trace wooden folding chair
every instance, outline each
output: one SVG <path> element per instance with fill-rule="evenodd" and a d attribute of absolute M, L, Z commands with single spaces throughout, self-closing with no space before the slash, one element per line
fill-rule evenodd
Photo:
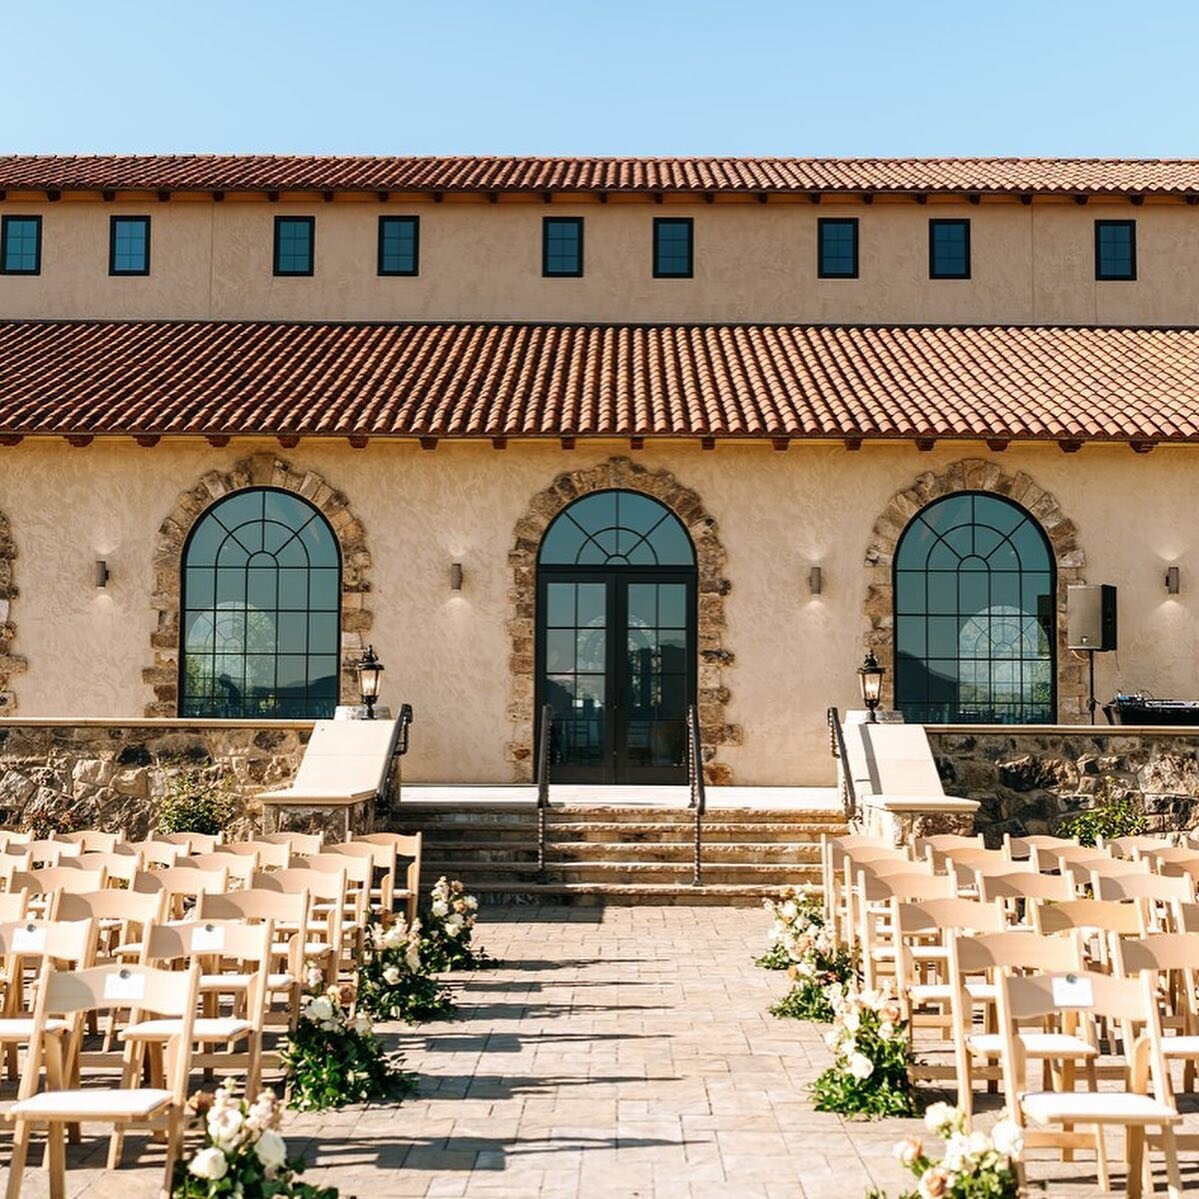
<path fill-rule="evenodd" d="M 1034 930 L 1038 936 L 1050 936 L 1065 932 L 1077 931 L 1084 935 L 1083 945 L 1088 954 L 1088 961 L 1093 967 L 1106 972 L 1111 971 L 1109 941 L 1111 935 L 1118 937 L 1140 937 L 1143 931 L 1140 905 L 1129 901 L 1120 902 L 1091 899 L 1076 899 L 1060 903 L 1039 903 L 1032 908 Z"/>
<path fill-rule="evenodd" d="M 991 1088 L 1000 1077 L 1001 1038 L 995 1022 L 995 982 L 999 972 L 1082 972 L 1084 965 L 1080 941 L 1077 937 L 1035 937 L 1019 931 L 1005 931 L 983 935 L 952 934 L 948 940 L 948 959 L 958 1107 L 963 1111 L 969 1128 L 973 1110 L 973 1091 L 976 1080 L 986 1080 Z M 1077 1033 L 1077 1020 L 1069 1019 L 1065 1028 L 1059 1020 L 1042 1020 L 1032 1027 L 1021 1027 L 1018 1034 L 1026 1058 L 1044 1062 L 1048 1073 L 1060 1081 L 1063 1088 L 1073 1090 L 1075 1070 L 1081 1064 L 1091 1090 L 1098 1086 L 1094 1066 L 1099 1048 Z M 981 1002 L 984 1006 L 982 1031 L 975 1031 L 975 1013 Z M 982 992 L 973 977 L 989 989 Z"/>
<path fill-rule="evenodd" d="M 257 1096 L 260 1081 L 264 1024 L 269 1001 L 267 982 L 273 951 L 273 926 L 270 920 L 255 924 L 226 920 L 203 919 L 172 925 L 152 926 L 144 942 L 140 965 L 175 969 L 181 963 L 197 961 L 202 968 L 199 990 L 202 1010 L 193 1023 L 194 1041 L 205 1049 L 192 1053 L 192 1067 L 223 1071 L 238 1070 L 246 1073 L 246 1095 Z M 129 1085 L 140 1073 L 143 1049 L 150 1048 L 150 1081 L 161 1086 L 161 1050 L 182 1030 L 179 1018 L 143 1020 L 135 1016 L 120 1035 L 122 1040 L 136 1047 L 125 1071 L 124 1085 Z M 230 1014 L 219 1014 L 220 997 L 229 999 Z M 226 1044 L 226 1052 L 216 1052 L 208 1046 Z M 233 1047 L 244 1042 L 241 1052 Z"/>
<path fill-rule="evenodd" d="M 402 900 L 406 907 L 406 918 L 410 924 L 417 918 L 420 898 L 422 860 L 422 833 L 404 834 L 386 832 L 356 836 L 351 833 L 348 840 L 390 846 L 395 856 L 391 874 L 395 881 L 391 902 Z M 398 884 L 401 877 L 405 879 L 403 887 Z M 406 860 L 406 866 L 401 866 L 401 860 Z"/>
<path fill-rule="evenodd" d="M 1096 847 L 1070 844 L 1047 846 L 1038 844 L 1032 846 L 1030 858 L 1039 872 L 1051 872 L 1064 873 L 1067 865 L 1074 862 L 1092 862 L 1097 859 L 1117 860 Z"/>
<path fill-rule="evenodd" d="M 304 951 L 306 936 L 298 930 L 308 929 L 310 900 L 307 891 L 286 892 L 276 889 L 251 888 L 222 894 L 204 894 L 197 904 L 196 920 L 241 921 L 252 924 L 270 923 L 277 941 L 272 948 L 272 967 L 266 979 L 268 1009 L 263 1018 L 267 1024 L 282 1022 L 292 1029 L 298 1020 L 305 978 Z M 280 1021 L 275 1020 L 269 1008 L 270 997 L 281 993 L 286 996 L 287 1010 Z M 282 963 L 283 970 L 274 970 L 275 963 Z"/>
<path fill-rule="evenodd" d="M 370 911 L 369 903 L 374 873 L 374 859 L 367 846 L 368 852 L 365 856 L 339 854 L 330 852 L 297 858 L 290 869 L 319 871 L 332 875 L 344 872 L 346 889 L 344 902 L 338 917 L 340 921 L 342 953 L 341 968 L 351 972 L 355 967 L 355 957 L 361 949 Z M 332 907 L 331 901 L 313 901 L 312 916 L 318 918 Z"/>
<path fill-rule="evenodd" d="M 112 853 L 124 840 L 124 832 L 106 832 L 98 830 L 82 830 L 73 832 L 52 834 L 50 840 L 78 845 L 81 853 L 97 852 Z"/>
<path fill-rule="evenodd" d="M 155 840 L 159 843 L 171 844 L 179 848 L 181 856 L 212 853 L 222 843 L 222 834 L 208 834 L 189 831 L 179 832 L 158 834 Z"/>
<path fill-rule="evenodd" d="M 981 833 L 976 835 L 942 834 L 912 837 L 909 844 L 913 860 L 928 860 L 938 869 L 942 868 L 943 856 L 953 850 L 985 850 L 985 843 Z"/>
<path fill-rule="evenodd" d="M 62 894 L 81 893 L 102 889 L 106 883 L 106 871 L 102 868 L 94 870 L 63 866 L 13 873 L 10 878 L 9 890 L 25 889 L 29 895 L 28 906 L 30 910 L 51 919 L 56 918 L 56 906 Z"/>
<path fill-rule="evenodd" d="M 856 905 L 857 941 L 861 949 L 861 963 L 864 989 L 876 988 L 881 978 L 896 971 L 897 954 L 892 917 L 892 900 L 898 899 L 909 902 L 956 898 L 955 880 L 928 872 L 895 874 L 885 878 L 876 877 L 866 865 L 858 873 L 853 899 Z"/>
<path fill-rule="evenodd" d="M 1093 891 L 1097 899 L 1111 901 L 1136 901 L 1141 911 L 1142 932 L 1146 933 L 1167 931 L 1171 926 L 1173 904 L 1181 902 L 1192 902 L 1195 897 L 1194 885 L 1189 878 L 1154 875 L 1132 875 L 1113 879 L 1095 872 L 1092 877 Z"/>
<path fill-rule="evenodd" d="M 270 844 L 283 844 L 289 846 L 293 855 L 302 856 L 325 852 L 324 837 L 323 832 L 307 833 L 292 831 L 279 831 L 259 835 L 253 839 L 257 842 L 264 842 Z"/>
<path fill-rule="evenodd" d="M 75 861 L 82 869 L 104 869 L 106 876 L 106 886 L 130 888 L 137 872 L 140 868 L 138 856 L 114 851 L 96 851 L 86 850 Z"/>
<path fill-rule="evenodd" d="M 262 840 L 229 842 L 218 846 L 214 852 L 220 854 L 253 856 L 259 869 L 284 869 L 289 866 L 292 852 L 290 845 L 285 842 L 270 842 Z"/>
<path fill-rule="evenodd" d="M 18 1101 L 3 1115 L 15 1125 L 6 1199 L 20 1199 L 32 1128 L 46 1126 L 48 1133 L 47 1161 L 51 1199 L 65 1199 L 65 1130 L 69 1125 L 103 1123 L 115 1126 L 108 1157 L 108 1170 L 119 1168 L 124 1130 L 134 1126 L 166 1134 L 166 1159 L 160 1196 L 169 1199 L 175 1162 L 181 1149 L 200 970 L 197 962 L 186 972 L 153 970 L 135 966 L 102 966 L 80 971 L 56 971 L 48 963 L 39 980 L 34 1017 L 34 1028 L 27 1070 L 23 1073 Z M 50 1019 L 63 1018 L 72 1024 L 76 1036 L 86 1013 L 99 1013 L 134 1003 L 141 1012 L 182 1019 L 180 1035 L 172 1040 L 166 1059 L 166 1086 L 112 1089 L 56 1087 L 47 1065 L 47 1089 L 38 1093 L 39 1067 L 51 1042 Z"/>
<path fill-rule="evenodd" d="M 1005 853 L 1013 860 L 1025 860 L 1030 859 L 1035 849 L 1040 848 L 1050 849 L 1079 845 L 1078 838 L 1068 838 L 1041 834 L 1022 837 L 1014 837 L 1009 833 L 1005 833 L 1002 847 Z"/>
<path fill-rule="evenodd" d="M 254 873 L 259 869 L 257 854 L 245 855 L 230 853 L 214 852 L 216 853 L 194 854 L 180 861 L 188 866 L 202 870 L 222 870 L 226 872 L 228 885 L 243 888 L 251 886 Z"/>
<path fill-rule="evenodd" d="M 188 847 L 186 842 L 178 844 L 161 839 L 153 839 L 126 843 L 126 850 L 138 856 L 142 868 L 147 870 L 172 867 L 182 858 L 187 857 Z"/>
<path fill-rule="evenodd" d="M 305 960 L 322 963 L 327 983 L 335 982 L 342 955 L 343 935 L 342 913 L 346 902 L 346 874 L 344 870 L 333 872 L 308 868 L 295 867 L 284 870 L 256 872 L 251 886 L 256 889 L 294 894 L 303 893 L 308 897 L 308 913 L 306 927 L 293 929 L 288 923 L 276 922 L 276 929 L 285 933 L 300 932 L 302 941 L 302 952 Z M 318 918 L 316 906 L 322 904 L 323 914 Z"/>
<path fill-rule="evenodd" d="M 228 888 L 228 870 L 224 867 L 206 870 L 183 865 L 179 865 L 158 870 L 140 870 L 134 878 L 133 890 L 144 892 L 166 892 L 164 914 L 167 919 L 183 919 L 189 900 L 193 906 L 201 893 L 220 893 Z"/>
<path fill-rule="evenodd" d="M 1117 858 L 1125 859 L 1138 857 L 1159 850 L 1172 847 L 1177 844 L 1177 839 L 1171 834 L 1152 835 L 1142 834 L 1140 835 L 1129 835 L 1108 839 L 1101 837 L 1097 839 L 1097 846 Z"/>
<path fill-rule="evenodd" d="M 1025 1147 L 1051 1146 L 1095 1149 L 1099 1184 L 1102 1191 L 1111 1192 L 1103 1130 L 1112 1124 L 1127 1129 L 1127 1194 L 1136 1199 L 1142 1194 L 1142 1172 L 1152 1170 L 1145 1145 L 1148 1128 L 1159 1128 L 1165 1157 L 1168 1196 L 1181 1199 L 1182 1191 L 1174 1129 L 1180 1118 L 1172 1100 L 1162 1052 L 1162 1035 L 1153 983 L 1149 974 L 1132 980 L 1093 972 L 1020 976 L 1001 974 L 998 980 L 998 1011 L 1003 1081 L 1009 1117 L 1023 1130 Z M 1145 1030 L 1133 1047 L 1133 1068 L 1130 1084 L 1118 1090 L 1078 1091 L 1029 1090 L 1027 1079 L 1027 1055 L 1019 1034 L 1020 1026 L 1063 1012 L 1076 1012 L 1083 1023 L 1093 1023 L 1098 1016 L 1114 1024 L 1139 1026 Z M 1025 1186 L 1024 1164 L 1016 1162 L 1019 1185 Z M 1092 1132 L 1076 1131 L 1077 1126 L 1094 1127 Z"/>
<path fill-rule="evenodd" d="M 386 912 L 393 911 L 395 888 L 396 855 L 390 845 L 367 842 L 360 839 L 327 846 L 323 856 L 331 858 L 338 856 L 369 859 L 371 863 L 371 880 L 367 902 L 367 917 L 373 907 Z"/>
<path fill-rule="evenodd" d="M 1068 876 L 1040 874 L 1030 871 L 1008 874 L 991 874 L 975 871 L 979 898 L 986 902 L 1000 900 L 1004 905 L 1010 927 L 1023 929 L 1031 927 L 1030 909 L 1039 902 L 1065 902 L 1075 899 L 1075 889 L 1072 881 Z M 1015 861 L 1013 865 L 1026 866 L 1030 863 Z"/>
<path fill-rule="evenodd" d="M 26 975 L 32 970 L 35 978 L 46 962 L 53 961 L 61 967 L 69 962 L 74 968 L 87 968 L 94 964 L 96 928 L 93 922 L 65 923 L 26 919 L 0 924 L 0 962 L 3 966 L 4 1001 L 0 1011 L 0 1048 L 3 1052 L 10 1081 L 18 1080 L 17 1057 L 19 1046 L 31 1044 L 34 1032 L 32 1005 L 26 1001 Z M 57 1043 L 50 1047 L 61 1086 L 65 1077 L 68 1024 L 62 1021 L 50 1021 L 46 1031 Z"/>
<path fill-rule="evenodd" d="M 60 894 L 54 916 L 59 921 L 95 920 L 98 934 L 97 965 L 139 958 L 146 927 L 163 919 L 166 897 L 164 891 L 149 892 L 108 888 L 91 892 Z"/>

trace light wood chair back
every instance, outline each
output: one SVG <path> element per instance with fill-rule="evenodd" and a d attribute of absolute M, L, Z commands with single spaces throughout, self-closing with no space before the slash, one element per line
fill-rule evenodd
<path fill-rule="evenodd" d="M 1095 847 L 1069 843 L 1050 846 L 1032 845 L 1030 856 L 1039 872 L 1064 872 L 1066 864 L 1082 861 L 1092 861 L 1099 858 L 1111 859 L 1111 855 Z"/>
<path fill-rule="evenodd" d="M 226 843 L 217 848 L 218 853 L 254 857 L 259 869 L 283 869 L 289 867 L 292 851 L 289 843 L 277 843 L 258 840 Z"/>
<path fill-rule="evenodd" d="M 845 918 L 844 889 L 844 855 L 847 850 L 872 846 L 876 848 L 892 848 L 880 838 L 856 834 L 849 834 L 835 837 L 823 833 L 820 838 L 824 913 L 826 925 L 833 929 L 838 943 L 843 943 L 845 939 L 843 927 Z"/>
<path fill-rule="evenodd" d="M 111 887 L 120 884 L 131 888 L 134 877 L 140 868 L 138 856 L 111 851 L 87 851 L 74 860 L 82 869 L 104 869 L 106 876 L 107 885 Z"/>
<path fill-rule="evenodd" d="M 1007 855 L 1014 860 L 1022 860 L 1031 858 L 1034 849 L 1041 848 L 1050 849 L 1079 844 L 1079 839 L 1040 834 L 1014 838 L 1010 833 L 1005 833 L 1002 848 Z"/>
<path fill-rule="evenodd" d="M 1171 834 L 1150 835 L 1140 834 L 1123 836 L 1110 839 L 1099 837 L 1096 842 L 1097 846 L 1117 858 L 1134 858 L 1162 849 L 1174 847 L 1177 843 L 1177 838 Z"/>
<path fill-rule="evenodd" d="M 56 833 L 49 839 L 78 845 L 82 853 L 96 852 L 111 853 L 124 841 L 124 832 L 107 832 L 99 830 L 81 830 L 67 833 Z"/>
<path fill-rule="evenodd" d="M 8 829 L 4 830 L 0 830 L 0 851 L 10 845 L 26 844 L 34 839 L 32 832 L 27 830 L 17 830 Z"/>
<path fill-rule="evenodd" d="M 308 898 L 308 915 L 306 927 L 300 931 L 306 940 L 303 946 L 304 958 L 324 960 L 327 980 L 333 982 L 342 957 L 343 941 L 343 926 L 342 915 L 346 902 L 347 883 L 345 871 L 330 872 L 306 867 L 292 867 L 284 870 L 256 872 L 252 881 L 252 888 L 293 894 L 304 893 Z M 316 911 L 319 904 L 322 909 L 321 915 Z"/>
<path fill-rule="evenodd" d="M 9 1019 L 16 1018 L 30 1010 L 24 1002 L 25 976 L 32 966 L 37 973 L 43 962 L 49 960 L 82 968 L 91 966 L 94 962 L 96 945 L 96 927 L 93 921 L 70 923 L 26 918 L 21 920 L 0 923 L 0 976 L 5 984 L 0 1014 Z"/>
<path fill-rule="evenodd" d="M 35 839 L 26 843 L 21 849 L 29 856 L 33 870 L 57 866 L 64 859 L 79 857 L 81 848 L 77 843 L 47 839 Z"/>
<path fill-rule="evenodd" d="M 174 845 L 180 849 L 182 856 L 213 853 L 223 840 L 222 834 L 210 834 L 188 831 L 183 832 L 163 833 L 157 834 L 156 841 Z"/>
<path fill-rule="evenodd" d="M 228 887 L 228 870 L 224 867 L 216 869 L 200 869 L 183 864 L 158 870 L 142 870 L 135 876 L 133 890 L 144 892 L 163 892 L 166 896 L 165 913 L 168 919 L 179 919 L 183 917 L 186 901 L 197 901 L 200 894 L 224 892 Z"/>
<path fill-rule="evenodd" d="M 1093 887 L 1093 881 L 1095 877 L 1114 879 L 1132 876 L 1147 877 L 1150 873 L 1148 863 L 1131 859 L 1116 859 L 1105 856 L 1062 863 L 1061 873 L 1070 877 L 1076 888 Z"/>
<path fill-rule="evenodd" d="M 277 831 L 270 833 L 262 834 L 255 838 L 256 841 L 272 844 L 283 844 L 289 846 L 293 855 L 305 856 L 326 851 L 323 832 L 307 833 L 292 831 Z"/>
<path fill-rule="evenodd" d="M 163 839 L 151 839 L 126 843 L 130 852 L 137 853 L 143 869 L 156 869 L 172 867 L 182 858 L 187 857 L 187 842 L 176 843 Z"/>
<path fill-rule="evenodd" d="M 103 868 L 92 870 L 60 866 L 25 872 L 14 872 L 10 879 L 9 890 L 24 889 L 29 893 L 29 909 L 52 919 L 56 918 L 58 905 L 61 895 L 69 893 L 83 893 L 105 888 L 107 876 Z"/>
<path fill-rule="evenodd" d="M 422 833 L 404 834 L 385 832 L 356 836 L 352 832 L 349 839 L 370 844 L 390 846 L 395 856 L 392 873 L 395 880 L 392 899 L 404 901 L 408 923 L 417 919 L 421 885 L 422 859 Z"/>
<path fill-rule="evenodd" d="M 373 906 L 390 913 L 393 909 L 395 886 L 395 873 L 396 857 L 390 845 L 372 843 L 359 840 L 352 840 L 339 844 L 329 845 L 324 852 L 325 857 L 332 858 L 337 856 L 369 860 L 371 878 L 367 903 L 368 911 Z"/>
<path fill-rule="evenodd" d="M 107 888 L 90 892 L 60 894 L 54 916 L 59 921 L 95 920 L 98 931 L 98 963 L 106 960 L 121 961 L 136 961 L 147 927 L 165 918 L 167 896 L 164 891 L 140 892 L 130 889 Z"/>
<path fill-rule="evenodd" d="M 27 914 L 29 894 L 25 889 L 14 891 L 0 891 L 0 921 L 8 922 L 20 920 Z"/>
<path fill-rule="evenodd" d="M 1028 910 L 1038 902 L 1066 902 L 1075 898 L 1075 887 L 1068 876 L 1030 872 L 1001 875 L 976 874 L 979 898 L 984 901 L 1001 900 L 1007 913 L 1009 922 L 1014 925 L 1029 921 Z M 1029 865 L 1017 862 L 1012 864 Z"/>
<path fill-rule="evenodd" d="M 231 854 L 216 852 L 209 854 L 195 854 L 181 860 L 181 864 L 196 869 L 213 871 L 218 870 L 226 871 L 229 886 L 249 887 L 254 874 L 259 867 L 256 856 Z"/>
<path fill-rule="evenodd" d="M 1136 851 L 1136 856 L 1148 862 L 1152 870 L 1164 874 L 1167 866 L 1177 865 L 1186 866 L 1199 862 L 1199 849 L 1191 846 L 1170 846 Z"/>

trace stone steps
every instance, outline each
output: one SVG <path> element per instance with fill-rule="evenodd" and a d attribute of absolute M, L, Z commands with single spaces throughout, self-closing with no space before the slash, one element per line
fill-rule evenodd
<path fill-rule="evenodd" d="M 533 804 L 473 805 L 456 808 L 443 804 L 401 804 L 389 821 L 395 830 L 424 834 L 424 885 L 429 886 L 441 875 L 461 879 L 483 902 L 502 903 L 555 899 L 565 903 L 752 904 L 783 885 L 819 882 L 819 838 L 822 833 L 840 834 L 845 827 L 839 813 L 824 810 L 718 809 L 705 815 L 702 830 L 702 888 L 692 887 L 694 813 L 684 809 L 567 804 L 547 812 L 545 874 L 540 876 L 537 867 L 537 813 Z"/>

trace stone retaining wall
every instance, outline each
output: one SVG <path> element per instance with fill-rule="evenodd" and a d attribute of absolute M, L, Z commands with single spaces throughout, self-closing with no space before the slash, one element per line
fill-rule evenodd
<path fill-rule="evenodd" d="M 154 807 L 174 776 L 184 769 L 210 770 L 213 776 L 231 776 L 236 794 L 243 798 L 241 823 L 233 835 L 241 836 L 262 825 L 261 807 L 252 800 L 253 793 L 286 783 L 293 777 L 312 729 L 312 722 L 184 721 L 99 721 L 61 722 L 13 719 L 0 721 L 0 826 L 22 827 L 38 816 L 69 808 L 75 826 L 124 831 L 130 839 L 144 839 L 154 827 Z"/>
<path fill-rule="evenodd" d="M 1004 832 L 1027 834 L 1054 832 L 1064 816 L 1090 803 L 1098 788 L 1110 793 L 1138 793 L 1144 796 L 1152 831 L 1188 829 L 1199 824 L 1199 729 L 1123 727 L 1040 726 L 1019 728 L 990 726 L 930 726 L 927 733 L 947 793 L 981 801 L 975 827 L 986 834 L 988 842 L 998 841 Z"/>

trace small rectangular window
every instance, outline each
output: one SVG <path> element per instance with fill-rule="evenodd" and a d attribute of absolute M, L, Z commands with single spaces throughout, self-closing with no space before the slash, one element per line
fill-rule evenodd
<path fill-rule="evenodd" d="M 857 278 L 859 273 L 858 262 L 858 218 L 820 218 L 818 222 L 818 278 Z"/>
<path fill-rule="evenodd" d="M 545 217 L 543 221 L 543 275 L 547 277 L 581 277 L 583 273 L 583 218 L 567 218 Z"/>
<path fill-rule="evenodd" d="M 379 218 L 378 274 L 382 276 L 416 276 L 419 272 L 419 216 L 383 216 Z"/>
<path fill-rule="evenodd" d="M 110 218 L 110 249 L 109 274 L 116 276 L 142 276 L 150 274 L 150 218 L 146 216 L 115 216 Z"/>
<path fill-rule="evenodd" d="M 970 279 L 970 221 L 962 219 L 934 219 L 929 221 L 929 243 L 930 279 Z"/>
<path fill-rule="evenodd" d="M 315 217 L 276 217 L 274 224 L 274 275 L 279 276 L 311 276 L 314 272 L 314 233 Z"/>
<path fill-rule="evenodd" d="M 689 278 L 693 276 L 693 220 L 689 218 L 655 218 L 653 224 L 653 274 L 655 278 Z"/>
<path fill-rule="evenodd" d="M 35 275 L 40 274 L 41 240 L 41 216 L 28 216 L 5 215 L 0 222 L 0 274 Z"/>
<path fill-rule="evenodd" d="M 1136 279 L 1136 236 L 1135 220 L 1095 220 L 1095 276 L 1096 280 L 1130 281 Z"/>

